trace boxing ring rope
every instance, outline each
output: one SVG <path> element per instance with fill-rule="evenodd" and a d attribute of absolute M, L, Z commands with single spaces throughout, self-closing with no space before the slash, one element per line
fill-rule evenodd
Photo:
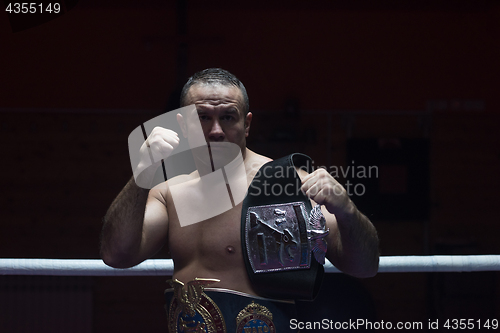
<path fill-rule="evenodd" d="M 101 259 L 0 259 L 0 275 L 41 275 L 64 276 L 171 276 L 173 271 L 173 263 L 171 259 L 149 259 L 134 267 L 125 269 L 117 269 L 107 266 Z M 384 256 L 380 257 L 379 273 L 435 272 L 463 272 L 486 271 L 500 271 L 500 255 L 436 255 L 434 256 Z M 341 272 L 327 261 L 324 268 L 327 273 L 336 273 Z"/>

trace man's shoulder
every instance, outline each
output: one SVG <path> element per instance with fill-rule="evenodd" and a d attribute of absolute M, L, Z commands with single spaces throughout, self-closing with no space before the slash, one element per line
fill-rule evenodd
<path fill-rule="evenodd" d="M 177 184 L 184 183 L 191 180 L 198 179 L 199 177 L 198 172 L 196 171 L 191 172 L 193 173 L 187 174 L 183 174 L 173 177 L 166 182 L 168 186 L 172 186 Z"/>
<path fill-rule="evenodd" d="M 247 148 L 245 160 L 245 167 L 249 170 L 256 171 L 265 164 L 271 161 L 272 161 L 272 159 L 263 155 L 259 154 L 256 153 Z"/>
<path fill-rule="evenodd" d="M 266 163 L 272 161 L 272 159 L 268 157 L 257 153 L 247 148 L 246 151 L 246 159 L 247 159 L 252 162 L 265 164 Z"/>
<path fill-rule="evenodd" d="M 257 169 L 257 170 L 267 163 L 272 161 L 274 160 L 270 158 L 259 154 L 253 153 L 256 154 L 254 163 L 252 165 L 252 169 Z M 309 172 L 308 172 L 302 168 L 296 166 L 295 168 L 298 175 L 299 175 L 300 179 L 302 179 L 308 175 L 309 175 Z"/>
<path fill-rule="evenodd" d="M 173 177 L 165 182 L 162 182 L 151 189 L 151 194 L 158 195 L 160 195 L 166 198 L 169 187 L 179 184 L 187 182 L 197 178 L 195 174 L 197 172 L 193 172 L 190 174 L 184 174 Z"/>
<path fill-rule="evenodd" d="M 263 155 L 258 155 L 255 161 L 258 164 L 263 165 L 269 162 L 273 161 L 274 160 L 270 158 Z"/>

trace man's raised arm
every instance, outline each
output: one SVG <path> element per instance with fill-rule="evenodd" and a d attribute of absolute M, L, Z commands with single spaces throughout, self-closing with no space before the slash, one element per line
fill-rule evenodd
<path fill-rule="evenodd" d="M 136 265 L 155 254 L 166 242 L 168 230 L 168 217 L 164 195 L 167 191 L 165 183 L 160 184 L 150 190 L 139 187 L 133 177 L 125 186 L 113 202 L 105 216 L 101 236 L 101 257 L 106 264 L 118 268 L 126 268 Z M 140 161 L 134 173 L 141 184 L 151 184 L 154 174 L 161 163 L 161 158 L 167 158 L 180 142 L 176 132 L 159 127 L 155 127 L 140 149 Z M 156 157 L 156 163 L 151 164 L 151 155 Z"/>
<path fill-rule="evenodd" d="M 101 234 L 101 256 L 104 262 L 108 265 L 117 268 L 124 268 L 133 266 L 144 260 L 140 254 L 143 230 L 143 224 L 149 190 L 138 187 L 132 178 L 115 199 L 108 210 L 103 220 L 104 223 Z"/>

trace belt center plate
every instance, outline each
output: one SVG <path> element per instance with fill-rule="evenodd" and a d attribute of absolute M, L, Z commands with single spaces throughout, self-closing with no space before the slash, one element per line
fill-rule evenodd
<path fill-rule="evenodd" d="M 272 272 L 295 269 L 306 269 L 310 267 L 311 255 L 307 232 L 308 227 L 306 223 L 308 219 L 303 201 L 291 203 L 250 207 L 247 212 L 245 227 L 245 240 L 248 254 L 253 271 L 257 273 Z"/>

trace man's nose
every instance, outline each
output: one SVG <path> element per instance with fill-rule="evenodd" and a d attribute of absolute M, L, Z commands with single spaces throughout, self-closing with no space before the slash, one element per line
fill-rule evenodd
<path fill-rule="evenodd" d="M 210 131 L 208 137 L 209 141 L 217 142 L 219 141 L 223 141 L 225 138 L 225 134 L 218 120 L 214 120 L 211 125 Z"/>

